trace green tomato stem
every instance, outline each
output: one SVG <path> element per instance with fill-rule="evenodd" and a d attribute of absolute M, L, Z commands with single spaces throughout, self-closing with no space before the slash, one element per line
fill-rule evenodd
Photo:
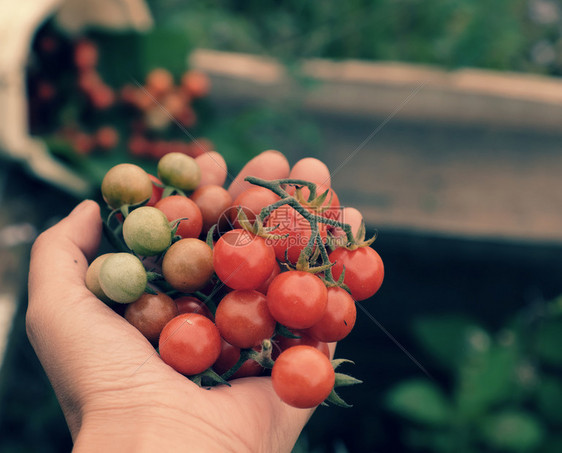
<path fill-rule="evenodd" d="M 314 243 L 318 246 L 323 266 L 331 263 L 329 259 L 327 250 L 321 238 L 318 225 L 320 223 L 340 228 L 345 232 L 347 243 L 346 245 L 357 245 L 350 225 L 336 220 L 327 218 L 313 213 L 306 209 L 295 197 L 288 194 L 282 187 L 284 185 L 307 186 L 311 192 L 308 201 L 313 200 L 316 196 L 317 187 L 315 183 L 299 179 L 280 179 L 271 181 L 251 176 L 249 176 L 244 179 L 252 184 L 266 188 L 270 190 L 282 198 L 281 200 L 261 210 L 259 217 L 262 222 L 274 210 L 282 206 L 286 205 L 290 206 L 309 222 L 311 229 L 311 236 L 306 246 L 301 253 L 299 260 L 301 263 L 301 259 L 309 261 L 314 252 Z M 330 267 L 325 272 L 326 279 L 329 283 L 336 284 Z"/>

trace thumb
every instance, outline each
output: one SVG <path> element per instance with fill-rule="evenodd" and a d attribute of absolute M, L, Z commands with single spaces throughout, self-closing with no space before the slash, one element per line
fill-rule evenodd
<path fill-rule="evenodd" d="M 66 288 L 70 285 L 69 289 L 78 286 L 84 286 L 84 277 L 88 264 L 88 257 L 93 257 L 99 245 L 101 234 L 101 221 L 99 205 L 91 200 L 86 200 L 81 203 L 65 218 L 39 236 L 32 247 L 30 264 L 29 283 L 30 309 L 36 303 L 41 303 L 42 297 L 34 297 L 38 294 L 54 293 Z"/>

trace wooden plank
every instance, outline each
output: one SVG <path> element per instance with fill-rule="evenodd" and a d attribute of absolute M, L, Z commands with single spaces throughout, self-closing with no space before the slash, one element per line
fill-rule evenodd
<path fill-rule="evenodd" d="M 281 65 L 273 60 L 244 55 L 198 51 L 191 63 L 208 72 L 213 82 L 212 98 L 226 115 L 232 115 L 245 104 L 266 102 L 270 105 L 288 100 L 302 98 L 300 117 L 308 117 L 319 127 L 322 138 L 322 157 L 333 172 L 333 185 L 343 201 L 360 209 L 371 227 L 386 229 L 413 230 L 448 235 L 548 242 L 562 242 L 562 87 L 562 81 L 554 78 L 467 70 L 450 73 L 433 68 L 391 63 L 325 62 L 317 61 L 305 62 L 303 71 L 314 79 L 312 90 L 305 90 L 289 77 Z M 292 151 L 291 138 L 272 137 L 272 143 L 284 143 L 283 151 L 293 160 L 304 156 Z"/>

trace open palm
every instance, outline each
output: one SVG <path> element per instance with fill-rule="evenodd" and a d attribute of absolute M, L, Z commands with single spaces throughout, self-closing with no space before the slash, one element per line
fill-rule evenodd
<path fill-rule="evenodd" d="M 246 378 L 233 381 L 231 387 L 221 386 L 210 389 L 200 388 L 164 363 L 147 340 L 131 325 L 99 300 L 85 287 L 84 278 L 89 260 L 95 255 L 101 238 L 101 221 L 99 207 L 94 201 L 84 201 L 67 217 L 39 237 L 32 250 L 29 282 L 28 335 L 48 375 L 60 402 L 77 449 L 97 451 L 129 450 L 140 451 L 168 450 L 257 452 L 290 451 L 312 411 L 292 408 L 281 402 L 273 390 L 270 377 Z M 277 178 L 286 176 L 288 165 Z"/>

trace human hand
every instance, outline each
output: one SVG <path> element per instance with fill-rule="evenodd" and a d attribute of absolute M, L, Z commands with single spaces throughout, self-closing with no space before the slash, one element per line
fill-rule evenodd
<path fill-rule="evenodd" d="M 259 452 L 290 451 L 312 411 L 293 408 L 281 402 L 273 390 L 270 377 L 258 377 L 233 380 L 231 387 L 219 386 L 209 390 L 203 389 L 176 372 L 162 361 L 148 341 L 131 325 L 94 296 L 85 286 L 84 279 L 89 260 L 95 256 L 101 236 L 101 219 L 97 203 L 86 201 L 76 207 L 70 215 L 41 235 L 33 245 L 29 281 L 29 304 L 26 321 L 29 338 L 53 386 L 64 413 L 77 450 L 84 451 L 153 451 L 157 448 L 164 450 Z M 260 157 L 270 173 L 274 161 L 278 174 L 266 176 L 273 178 L 288 177 L 289 168 L 278 153 L 264 153 Z"/>

